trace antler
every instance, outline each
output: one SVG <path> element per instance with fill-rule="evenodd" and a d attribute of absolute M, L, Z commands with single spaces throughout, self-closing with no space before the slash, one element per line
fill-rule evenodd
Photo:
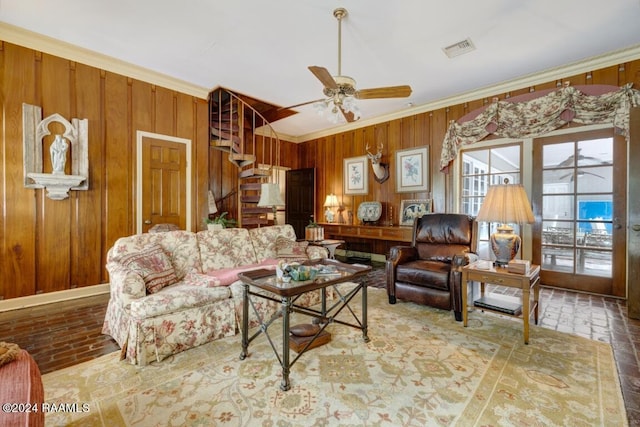
<path fill-rule="evenodd" d="M 365 149 L 369 158 L 374 162 L 375 162 L 379 161 L 382 156 L 382 151 L 383 145 L 382 143 L 378 144 L 378 151 L 375 155 L 370 152 L 369 149 L 369 145 L 367 142 Z"/>

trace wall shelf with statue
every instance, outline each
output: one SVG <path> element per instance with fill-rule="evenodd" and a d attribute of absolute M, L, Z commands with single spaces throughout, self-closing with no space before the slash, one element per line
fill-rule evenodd
<path fill-rule="evenodd" d="M 47 197 L 53 200 L 63 200 L 69 197 L 69 190 L 88 190 L 88 120 L 73 118 L 70 122 L 56 112 L 42 120 L 42 111 L 40 107 L 23 103 L 23 117 L 24 187 L 38 189 L 43 188 L 47 190 Z M 51 163 L 51 168 L 45 168 L 43 164 L 43 148 L 51 134 L 50 125 L 58 123 L 54 128 L 59 129 L 61 124 L 64 129 L 63 133 L 55 134 L 49 148 Z M 66 165 L 69 158 L 71 159 L 71 174 L 66 174 Z"/>

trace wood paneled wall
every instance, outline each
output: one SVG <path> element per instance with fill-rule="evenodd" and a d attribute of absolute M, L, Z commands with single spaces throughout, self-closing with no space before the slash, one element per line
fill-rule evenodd
<path fill-rule="evenodd" d="M 109 281 L 104 266 L 107 251 L 118 237 L 135 234 L 135 132 L 139 130 L 192 139 L 194 148 L 193 187 L 193 223 L 195 229 L 203 229 L 202 219 L 207 215 L 207 191 L 210 187 L 219 198 L 237 188 L 237 168 L 227 161 L 225 154 L 209 147 L 208 105 L 205 100 L 124 76 L 12 44 L 0 42 L 0 100 L 3 108 L 0 117 L 0 255 L 0 300 L 91 285 Z M 433 197 L 435 211 L 451 211 L 456 204 L 450 195 L 451 178 L 438 170 L 441 142 L 449 122 L 483 105 L 489 99 L 479 99 L 470 102 L 316 139 L 300 144 L 282 142 L 280 164 L 294 169 L 312 167 L 317 169 L 316 216 L 322 218 L 322 203 L 327 193 L 334 192 L 350 210 L 355 210 L 362 201 L 378 200 L 384 203 L 384 218 L 388 220 L 388 207 L 393 206 L 395 224 L 401 200 Z M 22 123 L 22 103 L 42 106 L 44 118 L 56 112 L 67 118 L 87 118 L 89 122 L 89 191 L 71 191 L 65 201 L 50 201 L 43 190 L 25 189 L 23 183 Z M 370 178 L 368 196 L 343 196 L 342 159 L 364 155 L 367 141 L 374 148 L 379 141 L 384 144 L 383 161 L 391 164 L 391 178 L 382 185 Z M 424 145 L 429 146 L 430 189 L 423 193 L 395 193 L 395 151 Z M 622 85 L 631 81 L 640 88 L 640 60 L 564 79 L 574 84 L 603 84 Z M 500 98 L 555 86 L 562 81 L 553 81 L 533 88 L 526 88 L 507 94 L 495 94 Z M 235 218 L 237 206 L 231 203 L 229 212 Z"/>
<path fill-rule="evenodd" d="M 0 91 L 2 104 L 0 154 L 0 197 L 3 213 L 0 219 L 0 298 L 5 299 L 108 282 L 105 266 L 106 253 L 117 238 L 135 233 L 135 154 L 136 134 L 138 130 L 191 139 L 194 151 L 192 223 L 199 227 L 206 213 L 209 178 L 209 146 L 207 101 L 113 73 L 8 43 L 1 43 L 0 48 Z M 23 188 L 23 174 L 22 103 L 42 106 L 43 118 L 57 112 L 68 120 L 72 118 L 89 119 L 89 191 L 71 191 L 68 199 L 57 202 L 46 197 L 45 191 Z M 48 150 L 43 150 L 43 163 L 49 163 Z M 221 172 L 217 179 L 225 181 Z"/>
<path fill-rule="evenodd" d="M 467 102 L 428 112 L 308 141 L 302 144 L 300 168 L 315 167 L 317 171 L 316 200 L 323 201 L 328 193 L 335 193 L 348 210 L 355 212 L 359 204 L 365 201 L 380 201 L 383 205 L 383 216 L 381 221 L 389 220 L 389 208 L 393 208 L 393 223 L 398 225 L 398 214 L 402 200 L 432 198 L 434 212 L 453 212 L 457 205 L 452 196 L 452 180 L 450 175 L 440 172 L 439 165 L 442 142 L 450 121 L 458 119 L 490 102 L 495 96 L 501 100 L 533 91 L 538 91 L 557 87 L 567 81 L 572 85 L 602 84 L 621 86 L 628 83 L 634 83 L 634 88 L 640 88 L 640 60 L 635 61 L 548 82 L 542 84 Z M 375 147 L 381 141 L 384 145 L 382 161 L 390 164 L 390 179 L 380 185 L 372 177 L 372 171 L 369 165 L 369 191 L 367 195 L 359 196 L 343 195 L 343 158 L 365 155 L 365 146 Z M 395 193 L 396 177 L 395 154 L 398 150 L 406 149 L 425 145 L 429 147 L 429 191 L 417 193 Z M 324 222 L 322 203 L 316 205 L 316 218 Z"/>

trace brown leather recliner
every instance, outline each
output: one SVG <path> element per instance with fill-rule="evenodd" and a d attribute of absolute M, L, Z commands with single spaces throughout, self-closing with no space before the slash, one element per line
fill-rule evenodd
<path fill-rule="evenodd" d="M 477 223 L 474 217 L 463 214 L 439 213 L 425 215 L 415 221 L 413 227 L 413 237 L 411 246 L 395 246 L 391 248 L 389 258 L 386 262 L 387 291 L 390 304 L 395 304 L 397 299 L 406 300 L 447 310 L 453 310 L 457 321 L 462 321 L 461 267 L 469 262 L 469 256 L 474 257 L 477 245 Z"/>

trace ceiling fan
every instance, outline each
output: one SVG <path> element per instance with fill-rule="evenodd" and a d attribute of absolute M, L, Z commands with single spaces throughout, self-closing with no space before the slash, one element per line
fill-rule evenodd
<path fill-rule="evenodd" d="M 588 162 L 592 165 L 606 164 L 606 162 L 598 158 L 589 156 L 585 156 L 581 154 L 581 148 L 577 148 L 577 156 L 572 154 L 560 163 L 555 166 L 558 167 L 567 167 L 571 166 L 578 165 L 579 162 L 584 161 Z"/>
<path fill-rule="evenodd" d="M 288 109 L 315 103 L 319 104 L 320 108 L 324 108 L 329 109 L 333 117 L 337 122 L 337 117 L 340 111 L 348 122 L 352 122 L 360 119 L 360 114 L 354 99 L 396 98 L 407 97 L 411 94 L 412 90 L 409 85 L 392 86 L 357 90 L 355 80 L 351 77 L 342 75 L 341 68 L 341 29 L 342 19 L 347 16 L 347 10 L 343 8 L 338 8 L 333 11 L 334 16 L 338 21 L 338 75 L 332 76 L 326 68 L 319 66 L 309 66 L 308 68 L 314 75 L 324 86 L 323 92 L 326 98 L 322 98 L 317 100 L 306 102 L 289 107 Z"/>
<path fill-rule="evenodd" d="M 577 173 L 577 177 L 579 178 L 585 175 L 591 175 L 598 178 L 603 179 L 605 179 L 605 177 L 601 175 L 594 173 L 582 170 L 578 170 Z M 574 174 L 572 170 L 571 172 L 570 172 L 559 177 L 559 180 L 563 180 L 571 176 L 570 181 L 573 182 L 574 180 Z"/>

